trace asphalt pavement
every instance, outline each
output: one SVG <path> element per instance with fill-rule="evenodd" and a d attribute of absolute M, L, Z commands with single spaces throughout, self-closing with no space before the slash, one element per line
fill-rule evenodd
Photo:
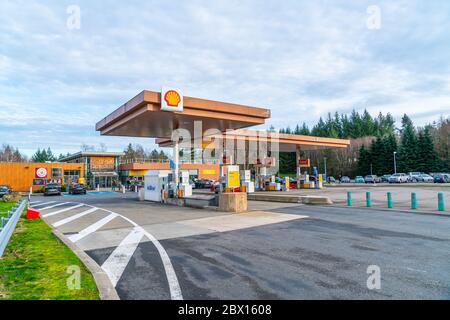
<path fill-rule="evenodd" d="M 232 215 L 206 210 L 162 206 L 137 201 L 134 195 L 115 195 L 40 198 L 36 197 L 33 201 L 41 202 L 41 208 L 54 207 L 42 211 L 51 216 L 46 221 L 60 226 L 67 237 L 85 237 L 77 242 L 97 263 L 112 274 L 117 292 L 122 299 L 285 299 L 450 299 L 450 217 L 371 209 L 310 206 L 278 203 L 250 202 L 250 209 L 255 210 L 248 215 Z M 367 288 L 369 266 L 379 266 L 381 289 Z M 101 228 L 95 228 L 100 222 Z"/>

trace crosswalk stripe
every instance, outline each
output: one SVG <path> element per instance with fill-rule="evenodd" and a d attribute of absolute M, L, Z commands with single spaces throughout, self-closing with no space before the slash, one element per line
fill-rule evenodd
<path fill-rule="evenodd" d="M 50 202 L 46 202 L 35 205 L 35 207 L 37 207 L 44 206 L 49 204 L 56 203 L 56 201 L 48 201 Z"/>
<path fill-rule="evenodd" d="M 76 242 L 80 240 L 98 230 L 118 216 L 117 214 L 113 213 L 89 226 L 81 231 L 77 234 L 72 235 L 68 237 L 72 242 Z"/>
<path fill-rule="evenodd" d="M 43 202 L 41 201 L 34 201 L 32 202 L 28 203 L 31 205 L 37 204 Z"/>
<path fill-rule="evenodd" d="M 67 218 L 54 223 L 53 225 L 54 227 L 58 227 L 64 225 L 82 217 L 94 212 L 98 210 L 98 208 L 92 208 L 88 210 L 77 214 L 73 216 Z"/>
<path fill-rule="evenodd" d="M 44 218 L 59 214 L 65 212 L 78 208 L 84 205 L 85 204 L 79 204 L 77 205 L 63 209 L 50 213 L 44 215 L 41 217 L 45 217 Z"/>
<path fill-rule="evenodd" d="M 119 245 L 103 264 L 101 267 L 106 272 L 112 283 L 114 287 L 116 286 L 135 251 L 140 242 L 144 235 L 143 229 L 139 227 L 135 227 Z"/>
<path fill-rule="evenodd" d="M 44 208 L 39 209 L 41 210 L 46 210 L 57 207 L 61 206 L 72 203 L 70 202 L 62 202 L 64 203 L 59 203 L 54 205 L 48 206 Z"/>

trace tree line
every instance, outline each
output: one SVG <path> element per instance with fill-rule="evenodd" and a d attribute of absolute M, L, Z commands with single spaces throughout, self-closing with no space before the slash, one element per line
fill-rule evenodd
<path fill-rule="evenodd" d="M 32 162 L 37 163 L 56 162 L 70 155 L 71 153 L 55 155 L 50 147 L 46 148 L 40 148 L 29 158 L 20 152 L 19 149 L 8 144 L 4 144 L 0 149 L 0 162 Z M 168 156 L 163 151 L 159 151 L 155 149 L 151 150 L 145 150 L 141 145 L 137 144 L 134 145 L 130 143 L 124 150 L 124 155 L 121 160 L 125 160 L 133 162 L 136 161 L 155 160 L 160 161 L 167 160 Z M 107 152 L 107 148 L 103 143 L 97 147 L 83 144 L 80 149 L 82 151 L 103 152 Z"/>
<path fill-rule="evenodd" d="M 318 167 L 320 172 L 324 172 L 324 167 L 327 166 L 327 174 L 337 176 L 347 175 L 351 176 L 373 174 L 379 175 L 394 173 L 394 152 L 397 166 L 397 172 L 441 172 L 450 170 L 450 119 L 441 119 L 423 127 L 415 127 L 408 115 L 403 115 L 401 128 L 396 128 L 394 119 L 390 114 L 384 115 L 380 112 L 377 117 L 372 117 L 366 109 L 361 115 L 354 110 L 349 116 L 337 113 L 332 117 L 330 113 L 325 121 L 321 117 L 317 124 L 310 129 L 305 123 L 298 125 L 293 129 L 288 127 L 280 129 L 279 132 L 337 138 L 350 139 L 350 146 L 346 149 L 319 150 L 302 152 L 302 156 L 312 159 L 312 166 Z M 280 173 L 294 173 L 296 167 L 295 154 L 291 153 L 280 153 Z"/>

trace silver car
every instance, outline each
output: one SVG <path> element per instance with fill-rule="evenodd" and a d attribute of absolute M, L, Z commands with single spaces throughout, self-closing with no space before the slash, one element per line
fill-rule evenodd
<path fill-rule="evenodd" d="M 422 182 L 428 183 L 432 183 L 434 182 L 434 178 L 431 176 L 427 174 L 420 174 L 417 179 L 417 181 Z"/>
<path fill-rule="evenodd" d="M 397 174 L 393 174 L 389 179 L 389 183 L 407 183 L 409 176 L 404 173 L 395 173 Z"/>

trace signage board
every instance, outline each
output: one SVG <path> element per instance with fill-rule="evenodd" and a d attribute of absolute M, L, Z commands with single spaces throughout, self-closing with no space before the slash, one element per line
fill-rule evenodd
<path fill-rule="evenodd" d="M 235 188 L 240 187 L 240 181 L 239 166 L 227 166 L 227 187 L 230 188 Z"/>
<path fill-rule="evenodd" d="M 163 87 L 161 93 L 161 110 L 165 111 L 176 112 L 182 112 L 184 108 L 184 101 L 182 93 L 179 89 Z"/>
<path fill-rule="evenodd" d="M 300 168 L 301 166 L 301 168 L 304 167 L 310 167 L 310 159 L 300 159 L 298 164 Z"/>
<path fill-rule="evenodd" d="M 90 160 L 90 171 L 93 172 L 114 172 L 115 170 L 115 157 L 91 157 Z"/>

